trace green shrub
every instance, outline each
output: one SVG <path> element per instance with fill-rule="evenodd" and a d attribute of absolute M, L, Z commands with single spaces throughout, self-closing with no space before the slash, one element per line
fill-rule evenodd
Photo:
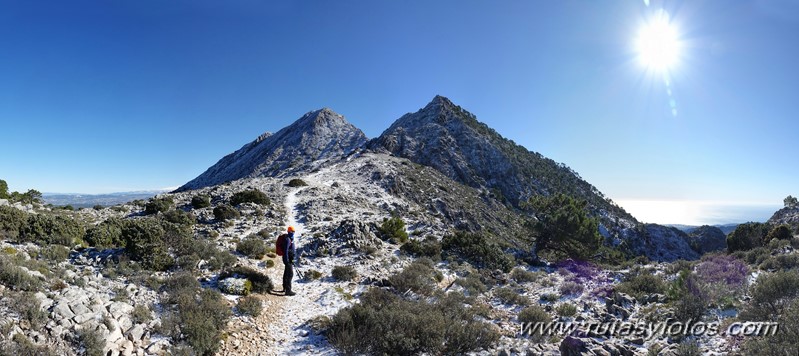
<path fill-rule="evenodd" d="M 412 256 L 419 257 L 427 257 L 434 260 L 440 260 L 441 258 L 442 246 L 434 237 L 430 236 L 423 241 L 411 239 L 401 246 L 400 250 Z"/>
<path fill-rule="evenodd" d="M 304 273 L 305 278 L 308 280 L 317 280 L 321 278 L 323 274 L 320 271 L 312 269 L 310 269 Z"/>
<path fill-rule="evenodd" d="M 224 221 L 240 217 L 240 213 L 233 207 L 229 205 L 225 204 L 221 204 L 213 209 L 213 213 L 215 218 L 219 221 Z"/>
<path fill-rule="evenodd" d="M 544 302 L 548 302 L 552 303 L 557 302 L 560 298 L 557 294 L 549 293 L 544 293 L 540 296 L 540 300 Z"/>
<path fill-rule="evenodd" d="M 528 271 L 522 268 L 517 267 L 512 270 L 510 274 L 510 278 L 520 283 L 533 282 L 538 281 L 541 277 L 543 273 L 539 272 L 534 272 Z"/>
<path fill-rule="evenodd" d="M 378 229 L 383 239 L 391 242 L 395 244 L 407 242 L 408 238 L 408 234 L 405 230 L 405 222 L 399 217 L 395 216 L 389 219 L 387 218 L 383 220 L 382 225 Z"/>
<path fill-rule="evenodd" d="M 769 258 L 771 254 L 770 250 L 764 247 L 757 247 L 750 250 L 746 251 L 745 260 L 748 264 L 753 265 L 758 265 L 762 264 L 765 260 Z"/>
<path fill-rule="evenodd" d="M 59 245 L 49 245 L 40 249 L 38 258 L 55 263 L 57 263 L 66 260 L 69 256 L 70 250 L 66 247 Z"/>
<path fill-rule="evenodd" d="M 267 251 L 267 246 L 263 239 L 255 235 L 250 235 L 243 240 L 237 244 L 236 251 L 250 258 L 257 259 L 262 259 L 265 255 Z"/>
<path fill-rule="evenodd" d="M 769 232 L 768 225 L 762 223 L 750 222 L 749 223 L 741 224 L 736 227 L 736 229 L 727 236 L 727 248 L 729 252 L 750 250 L 756 247 L 763 246 L 764 239 Z"/>
<path fill-rule="evenodd" d="M 192 207 L 195 209 L 200 209 L 208 207 L 212 206 L 211 205 L 210 197 L 206 195 L 197 195 L 192 198 L 191 203 Z"/>
<path fill-rule="evenodd" d="M 231 205 L 235 206 L 239 205 L 243 203 L 254 203 L 260 205 L 267 205 L 271 204 L 271 202 L 267 195 L 261 191 L 256 189 L 252 189 L 235 193 L 231 198 L 230 203 Z"/>
<path fill-rule="evenodd" d="M 470 296 L 476 296 L 485 292 L 488 290 L 487 286 L 482 282 L 478 274 L 470 273 L 464 277 L 460 277 L 455 280 L 455 284 L 456 284 L 464 288 Z"/>
<path fill-rule="evenodd" d="M 415 261 L 408 266 L 402 271 L 390 277 L 389 282 L 398 292 L 403 293 L 409 290 L 424 295 L 430 295 L 434 288 L 437 279 L 441 278 L 440 272 L 435 271 L 432 260 L 423 258 Z"/>
<path fill-rule="evenodd" d="M 505 304 L 514 305 L 525 306 L 530 304 L 530 299 L 520 294 L 516 291 L 511 288 L 505 287 L 494 289 L 493 293 L 495 297 L 496 297 Z"/>
<path fill-rule="evenodd" d="M 33 292 L 12 293 L 10 297 L 11 305 L 11 309 L 17 313 L 22 320 L 27 320 L 33 328 L 38 329 L 42 327 L 48 320 L 49 313 L 45 310 L 41 308 L 39 301 L 35 296 Z"/>
<path fill-rule="evenodd" d="M 231 313 L 230 309 L 221 294 L 214 290 L 199 288 L 199 283 L 191 276 L 186 273 L 169 279 L 166 283 L 168 294 L 160 300 L 165 309 L 165 314 L 162 319 L 161 332 L 170 337 L 177 342 L 184 342 L 189 345 L 195 354 L 202 355 L 210 355 L 216 352 L 224 335 L 224 330 Z"/>
<path fill-rule="evenodd" d="M 741 350 L 741 354 L 746 355 L 795 355 L 799 354 L 799 343 L 795 342 L 799 339 L 799 299 L 793 298 L 790 303 L 785 306 L 777 316 L 777 320 L 768 320 L 778 323 L 778 330 L 772 335 L 768 334 L 757 337 L 747 337 Z"/>
<path fill-rule="evenodd" d="M 150 310 L 150 308 L 142 304 L 137 304 L 131 313 L 131 319 L 134 324 L 147 323 L 152 320 L 152 313 Z"/>
<path fill-rule="evenodd" d="M 111 301 L 120 302 L 124 302 L 126 303 L 130 301 L 130 296 L 129 292 L 126 288 L 122 287 L 116 287 L 118 288 L 114 288 L 113 293 L 114 291 L 114 296 Z"/>
<path fill-rule="evenodd" d="M 519 313 L 517 317 L 520 323 L 535 323 L 539 322 L 544 323 L 551 321 L 551 317 L 540 305 L 534 305 L 529 307 L 525 308 Z"/>
<path fill-rule="evenodd" d="M 73 219 L 64 216 L 44 214 L 32 214 L 28 216 L 26 224 L 21 227 L 19 236 L 20 240 L 34 242 L 41 244 L 57 244 L 72 247 L 76 242 L 81 240 L 85 234 L 85 228 L 81 223 Z"/>
<path fill-rule="evenodd" d="M 674 309 L 674 313 L 677 320 L 685 322 L 692 320 L 696 321 L 701 319 L 707 308 L 707 301 L 700 295 L 689 293 L 684 293 L 677 300 L 673 301 Z"/>
<path fill-rule="evenodd" d="M 58 355 L 47 344 L 41 345 L 37 345 L 32 342 L 22 333 L 15 333 L 10 342 L 0 344 L 0 355 L 9 355 L 32 356 L 53 356 Z"/>
<path fill-rule="evenodd" d="M 94 205 L 92 209 L 98 211 L 103 210 L 104 208 L 104 206 L 99 204 L 95 205 Z"/>
<path fill-rule="evenodd" d="M 99 248 L 103 248 L 124 246 L 125 243 L 122 237 L 122 229 L 124 225 L 124 221 L 116 217 L 112 217 L 88 229 L 85 235 L 84 239 L 90 246 L 94 246 Z"/>
<path fill-rule="evenodd" d="M 270 259 L 266 261 L 266 266 L 267 268 L 271 268 L 275 266 L 275 261 Z"/>
<path fill-rule="evenodd" d="M 697 276 L 689 271 L 683 270 L 669 286 L 666 293 L 670 300 L 674 308 L 675 316 L 678 321 L 685 322 L 689 320 L 700 320 L 706 310 L 709 299 L 709 293 L 706 284 L 701 281 Z"/>
<path fill-rule="evenodd" d="M 159 271 L 164 271 L 174 264 L 174 260 L 168 253 L 166 244 L 164 240 L 165 230 L 157 220 L 150 218 L 145 218 L 127 221 L 122 229 L 122 237 L 125 242 L 126 252 L 133 260 L 140 261 L 143 267 L 149 269 Z"/>
<path fill-rule="evenodd" d="M 645 295 L 656 294 L 664 294 L 668 287 L 661 277 L 643 272 L 632 272 L 622 283 L 618 284 L 615 288 L 616 291 L 627 294 L 637 299 L 641 300 Z"/>
<path fill-rule="evenodd" d="M 163 285 L 166 291 L 174 294 L 186 290 L 194 290 L 200 288 L 200 284 L 198 280 L 190 273 L 186 272 L 180 272 L 164 280 Z"/>
<path fill-rule="evenodd" d="M 104 355 L 103 350 L 105 346 L 105 341 L 103 337 L 99 332 L 94 329 L 90 327 L 86 327 L 80 330 L 79 330 L 77 334 L 80 345 L 85 349 L 84 354 L 88 356 L 100 356 Z"/>
<path fill-rule="evenodd" d="M 799 255 L 794 254 L 790 255 L 784 255 L 770 256 L 759 265 L 759 268 L 762 270 L 771 271 L 792 269 L 799 266 Z"/>
<path fill-rule="evenodd" d="M 774 228 L 767 234 L 765 238 L 765 242 L 767 242 L 775 239 L 782 240 L 790 240 L 793 238 L 793 234 L 789 226 L 784 224 L 778 226 Z"/>
<path fill-rule="evenodd" d="M 791 303 L 799 297 L 799 271 L 793 270 L 788 271 L 778 271 L 774 273 L 766 274 L 761 274 L 758 278 L 754 286 L 750 288 L 750 292 L 751 299 L 747 307 L 741 313 L 742 320 L 757 321 L 775 321 Z"/>
<path fill-rule="evenodd" d="M 698 356 L 702 355 L 699 345 L 695 340 L 690 340 L 686 339 L 677 346 L 674 352 L 675 355 L 684 356 Z"/>
<path fill-rule="evenodd" d="M 7 239 L 13 241 L 18 241 L 17 239 L 23 226 L 27 224 L 28 214 L 18 209 L 6 206 L 0 206 L 0 238 Z"/>
<path fill-rule="evenodd" d="M 174 206 L 174 200 L 170 197 L 164 197 L 160 198 L 152 198 L 145 204 L 145 208 L 144 213 L 148 215 L 155 214 L 159 213 L 159 212 L 163 213 L 169 210 Z"/>
<path fill-rule="evenodd" d="M 250 295 L 239 299 L 237 305 L 237 309 L 241 314 L 250 316 L 257 317 L 262 313 L 263 307 L 261 300 L 258 297 Z"/>
<path fill-rule="evenodd" d="M 11 260 L 0 254 L 0 282 L 7 287 L 15 290 L 32 291 L 37 291 L 41 289 L 42 285 L 42 281 L 16 265 Z"/>
<path fill-rule="evenodd" d="M 559 305 L 556 309 L 556 312 L 559 316 L 564 317 L 571 317 L 577 314 L 577 307 L 573 304 L 568 303 L 564 303 Z"/>
<path fill-rule="evenodd" d="M 572 281 L 567 281 L 562 284 L 559 288 L 561 295 L 566 296 L 577 296 L 581 295 L 584 289 L 583 285 Z"/>
<path fill-rule="evenodd" d="M 176 209 L 175 210 L 171 210 L 164 213 L 163 218 L 164 220 L 174 224 L 187 226 L 191 226 L 195 224 L 197 220 L 195 216 L 188 212 L 182 210 Z"/>
<path fill-rule="evenodd" d="M 339 281 L 350 281 L 354 279 L 358 274 L 352 266 L 335 266 L 332 270 L 331 274 L 333 278 Z"/>
<path fill-rule="evenodd" d="M 228 270 L 225 271 L 220 274 L 219 279 L 238 276 L 240 277 L 247 278 L 252 284 L 252 291 L 258 293 L 267 293 L 273 290 L 273 285 L 271 280 L 267 275 L 248 267 L 242 266 L 236 266 Z"/>
<path fill-rule="evenodd" d="M 304 181 L 302 179 L 296 178 L 295 179 L 291 179 L 288 184 L 288 186 L 293 187 L 301 187 L 309 185 Z"/>
<path fill-rule="evenodd" d="M 495 243 L 491 242 L 487 236 L 483 234 L 459 231 L 454 234 L 445 236 L 442 241 L 442 248 L 446 254 L 455 255 L 465 259 L 479 268 L 498 269 L 508 273 L 515 264 L 513 257 L 504 253 L 500 247 Z"/>
<path fill-rule="evenodd" d="M 406 300 L 390 292 L 379 289 L 371 289 L 362 295 L 360 303 L 341 310 L 333 317 L 326 335 L 331 344 L 344 353 L 408 355 L 417 354 L 463 354 L 489 348 L 498 341 L 499 335 L 493 326 L 488 323 L 476 321 L 473 310 L 463 307 L 463 301 L 454 295 L 449 295 L 435 303 Z"/>
<path fill-rule="evenodd" d="M 666 266 L 665 273 L 669 275 L 679 273 L 682 271 L 686 271 L 691 272 L 695 266 L 696 263 L 692 261 L 678 260 Z"/>
<path fill-rule="evenodd" d="M 228 267 L 236 262 L 236 257 L 229 251 L 220 249 L 212 242 L 202 238 L 195 238 L 190 231 L 184 227 L 169 223 L 165 223 L 165 241 L 176 257 L 175 264 L 183 269 L 195 269 L 199 267 L 206 268 L 210 270 L 216 270 Z M 198 266 L 199 261 L 204 261 L 205 264 Z"/>

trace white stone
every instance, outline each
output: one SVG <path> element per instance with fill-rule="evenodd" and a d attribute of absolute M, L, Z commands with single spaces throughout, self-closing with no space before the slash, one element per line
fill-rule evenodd
<path fill-rule="evenodd" d="M 74 304 L 70 305 L 70 307 L 72 311 L 75 315 L 81 315 L 91 313 L 91 310 L 83 304 L 79 303 L 80 304 Z"/>
<path fill-rule="evenodd" d="M 87 314 L 82 314 L 75 316 L 72 320 L 77 324 L 83 324 L 91 320 L 95 320 L 95 315 L 90 313 L 85 313 Z"/>
<path fill-rule="evenodd" d="M 135 342 L 142 340 L 143 337 L 145 333 L 145 331 L 142 325 L 143 324 L 136 324 L 135 326 L 131 328 L 128 332 L 128 339 Z"/>
<path fill-rule="evenodd" d="M 70 319 L 74 317 L 75 315 L 70 308 L 68 304 L 62 301 L 55 305 L 53 309 L 53 314 L 56 316 L 61 317 L 57 319 Z"/>
<path fill-rule="evenodd" d="M 127 315 L 134 309 L 131 305 L 125 303 L 119 302 L 112 302 L 107 308 L 109 313 L 111 313 L 115 318 L 120 319 L 122 316 Z"/>
<path fill-rule="evenodd" d="M 126 316 L 123 316 L 117 319 L 120 327 L 123 332 L 126 332 L 133 327 L 133 323 L 130 318 Z"/>

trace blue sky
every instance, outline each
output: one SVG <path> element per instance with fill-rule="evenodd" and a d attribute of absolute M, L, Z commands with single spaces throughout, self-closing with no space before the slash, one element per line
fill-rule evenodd
<path fill-rule="evenodd" d="M 264 131 L 277 131 L 311 110 L 329 106 L 374 138 L 404 113 L 418 110 L 439 93 L 450 98 L 506 137 L 569 166 L 611 198 L 621 201 L 695 201 L 746 204 L 779 204 L 787 194 L 797 195 L 799 68 L 799 4 L 796 0 L 760 1 L 548 1 L 289 1 L 77 1 L 3 1 L 0 13 L 0 174 L 14 190 L 96 193 L 180 186 Z M 643 23 L 661 9 L 669 13 L 681 44 L 680 60 L 669 71 L 668 89 L 663 74 L 647 69 L 637 61 L 634 40 Z M 672 115 L 670 100 L 674 100 L 678 115 Z"/>

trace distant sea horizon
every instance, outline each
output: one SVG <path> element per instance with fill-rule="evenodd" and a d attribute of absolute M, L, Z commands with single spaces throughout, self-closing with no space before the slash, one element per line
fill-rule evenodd
<path fill-rule="evenodd" d="M 643 200 L 620 200 L 616 202 L 641 222 L 665 225 L 688 225 L 692 226 L 738 224 L 748 222 L 765 222 L 778 210 L 782 208 L 782 204 L 694 201 Z"/>

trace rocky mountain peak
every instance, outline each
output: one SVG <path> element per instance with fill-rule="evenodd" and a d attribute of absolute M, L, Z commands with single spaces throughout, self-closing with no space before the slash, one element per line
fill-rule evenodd
<path fill-rule="evenodd" d="M 215 185 L 242 178 L 263 177 L 286 177 L 300 171 L 315 169 L 326 161 L 344 157 L 365 144 L 367 139 L 361 130 L 351 124 L 341 115 L 328 108 L 324 108 L 307 113 L 290 125 L 273 134 L 266 133 L 234 152 L 224 157 L 199 176 L 177 190 L 181 191 Z"/>
<path fill-rule="evenodd" d="M 298 126 L 309 126 L 326 125 L 345 126 L 349 125 L 346 119 L 341 115 L 329 108 L 324 108 L 308 112 L 295 122 Z"/>
<path fill-rule="evenodd" d="M 455 105 L 451 100 L 446 97 L 440 95 L 436 95 L 431 101 L 431 102 L 427 104 L 425 108 L 438 107 L 436 108 L 449 107 L 454 107 Z"/>

